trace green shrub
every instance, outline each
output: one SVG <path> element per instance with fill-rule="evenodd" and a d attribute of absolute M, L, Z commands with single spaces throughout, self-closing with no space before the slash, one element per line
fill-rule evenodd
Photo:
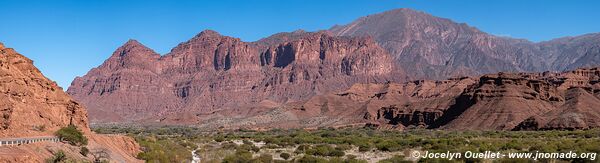
<path fill-rule="evenodd" d="M 66 161 L 67 158 L 64 152 L 64 151 L 61 150 L 59 151 L 55 153 L 54 153 L 52 157 L 47 159 L 46 162 L 51 163 L 57 163 L 61 162 Z"/>
<path fill-rule="evenodd" d="M 73 125 L 69 125 L 69 126 L 62 128 L 55 133 L 56 136 L 62 140 L 65 141 L 69 142 L 69 144 L 79 146 L 83 145 L 87 145 L 88 141 L 86 137 L 83 134 L 77 127 Z"/>
<path fill-rule="evenodd" d="M 82 156 L 87 156 L 88 152 L 89 154 L 89 149 L 85 147 L 81 147 L 80 150 L 80 154 L 84 155 Z"/>
<path fill-rule="evenodd" d="M 328 163 L 329 161 L 325 159 L 321 158 L 313 157 L 315 156 L 306 155 L 305 156 L 297 160 L 298 163 Z"/>
<path fill-rule="evenodd" d="M 259 161 L 263 163 L 270 163 L 274 160 L 273 159 L 272 155 L 268 154 L 262 154 L 258 157 L 258 161 Z"/>
<path fill-rule="evenodd" d="M 282 153 L 281 152 L 280 157 L 286 160 L 288 160 L 291 156 L 291 154 L 287 153 Z"/>
<path fill-rule="evenodd" d="M 253 161 L 252 153 L 251 153 L 248 151 L 241 150 L 237 150 L 235 154 L 226 156 L 223 160 L 222 162 L 225 163 L 248 163 Z"/>

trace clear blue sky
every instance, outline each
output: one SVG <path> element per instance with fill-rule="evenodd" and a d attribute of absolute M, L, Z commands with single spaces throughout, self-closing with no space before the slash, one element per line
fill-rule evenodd
<path fill-rule="evenodd" d="M 74 77 L 83 75 L 92 68 L 101 64 L 118 47 L 132 37 L 160 53 L 164 54 L 179 43 L 187 40 L 204 29 L 212 29 L 229 36 L 238 37 L 245 41 L 253 41 L 275 33 L 303 29 L 309 31 L 327 29 L 335 24 L 346 24 L 359 17 L 397 8 L 410 8 L 471 25 L 491 34 L 541 41 L 559 37 L 580 35 L 587 33 L 600 32 L 600 13 L 598 9 L 600 1 L 558 0 L 459 0 L 359 0 L 254 0 L 244 1 L 222 0 L 215 1 L 171 0 L 53 0 L 39 1 L 17 0 L 0 0 L 0 42 L 15 49 L 35 61 L 35 65 L 48 77 L 66 89 Z"/>

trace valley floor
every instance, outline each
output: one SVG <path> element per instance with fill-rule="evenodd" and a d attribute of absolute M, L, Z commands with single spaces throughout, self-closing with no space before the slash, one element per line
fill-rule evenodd
<path fill-rule="evenodd" d="M 107 127 L 94 129 L 100 133 L 120 133 L 134 136 L 143 149 L 138 158 L 148 161 L 173 162 L 192 162 L 192 150 L 202 162 L 370 162 L 517 162 L 534 162 L 534 159 L 514 159 L 505 157 L 497 158 L 455 158 L 451 160 L 447 158 L 414 158 L 415 151 L 424 155 L 428 153 L 483 153 L 487 151 L 504 153 L 564 153 L 573 152 L 579 154 L 585 154 L 585 158 L 541 158 L 535 160 L 546 162 L 599 162 L 596 155 L 600 152 L 600 130 L 554 131 L 449 131 L 427 130 L 388 131 L 363 128 L 296 130 L 246 131 L 242 130 L 205 132 L 194 128 L 176 127 L 130 128 Z"/>

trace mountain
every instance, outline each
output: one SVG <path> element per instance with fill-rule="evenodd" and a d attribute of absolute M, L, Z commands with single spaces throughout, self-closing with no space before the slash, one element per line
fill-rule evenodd
<path fill-rule="evenodd" d="M 18 53 L 14 49 L 4 47 L 0 42 L 0 116 L 0 139 L 21 138 L 27 138 L 41 136 L 53 136 L 56 131 L 69 125 L 76 125 L 89 140 L 88 149 L 105 149 L 111 152 L 110 156 L 121 161 L 134 162 L 139 161 L 134 157 L 140 148 L 131 137 L 111 135 L 99 135 L 92 132 L 88 124 L 88 117 L 86 109 L 67 94 L 53 81 L 47 78 L 33 65 L 33 61 Z M 41 142 L 18 146 L 0 148 L 0 162 L 42 162 L 58 149 L 73 153 L 70 157 L 78 158 L 82 160 L 94 160 L 89 156 L 83 156 L 79 154 L 79 148 L 74 148 L 63 143 L 45 143 Z"/>
<path fill-rule="evenodd" d="M 327 32 L 301 32 L 291 39 L 284 36 L 293 34 L 282 34 L 276 39 L 248 43 L 236 38 L 223 36 L 214 31 L 207 30 L 172 49 L 170 53 L 161 56 L 133 39 L 129 41 L 115 51 L 111 57 L 98 67 L 93 69 L 86 75 L 75 79 L 67 92 L 90 108 L 91 122 L 138 122 L 142 121 L 157 122 L 177 121 L 181 123 L 193 122 L 203 114 L 223 110 L 259 110 L 269 109 L 287 102 L 305 99 L 334 90 L 344 89 L 356 83 L 380 83 L 404 78 L 403 71 L 392 64 L 389 54 L 381 48 L 369 37 L 336 37 Z"/>
<path fill-rule="evenodd" d="M 332 27 L 329 31 L 340 36 L 362 36 L 367 35 L 371 36 L 394 57 L 395 61 L 414 79 L 444 79 L 450 77 L 468 75 L 476 75 L 500 72 L 531 72 L 572 70 L 584 66 L 599 66 L 600 34 L 588 34 L 583 36 L 562 38 L 540 43 L 535 43 L 525 40 L 494 36 L 462 23 L 456 23 L 448 19 L 435 17 L 425 13 L 408 9 L 397 9 L 378 14 L 362 17 L 347 25 Z"/>
<path fill-rule="evenodd" d="M 208 128 L 228 127 L 241 128 L 248 126 L 261 127 L 310 127 L 337 126 L 366 123 L 388 128 L 420 127 L 450 129 L 490 129 L 507 130 L 531 127 L 521 121 L 528 119 L 545 123 L 547 118 L 538 117 L 560 107 L 555 101 L 543 98 L 538 89 L 529 85 L 548 79 L 536 76 L 536 81 L 525 80 L 516 72 L 549 72 L 567 71 L 582 67 L 594 67 L 600 65 L 600 34 L 590 34 L 536 43 L 525 40 L 500 37 L 488 34 L 470 26 L 409 9 L 397 9 L 361 18 L 347 25 L 335 26 L 328 30 L 314 32 L 298 31 L 278 33 L 254 42 L 245 42 L 207 30 L 173 48 L 169 53 L 162 56 L 132 39 L 117 50 L 101 65 L 73 81 L 67 92 L 89 109 L 92 123 L 131 123 L 190 124 Z M 564 91 L 548 90 L 542 96 L 549 99 L 549 93 L 564 99 Z M 538 94 L 532 102 L 531 94 Z M 513 105 L 527 109 L 513 109 Z M 589 112 L 569 109 L 565 110 L 579 112 Z M 524 82 L 517 85 L 509 85 L 516 82 Z M 497 85 L 506 81 L 511 83 Z"/>

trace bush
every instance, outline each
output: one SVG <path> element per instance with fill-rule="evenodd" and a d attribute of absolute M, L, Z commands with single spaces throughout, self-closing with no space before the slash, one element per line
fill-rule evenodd
<path fill-rule="evenodd" d="M 301 163 L 326 163 L 330 161 L 327 160 L 322 158 L 318 158 L 313 156 L 307 155 L 305 155 L 305 156 L 301 158 L 296 162 Z"/>
<path fill-rule="evenodd" d="M 252 153 L 251 153 L 248 151 L 241 150 L 237 150 L 235 154 L 231 155 L 225 157 L 222 162 L 225 163 L 248 163 L 252 161 L 253 160 Z"/>
<path fill-rule="evenodd" d="M 87 156 L 88 152 L 89 154 L 89 149 L 85 147 L 81 147 L 80 150 L 80 154 L 84 155 L 82 156 Z"/>
<path fill-rule="evenodd" d="M 61 140 L 69 142 L 69 144 L 77 146 L 86 145 L 87 145 L 88 141 L 86 137 L 83 134 L 77 127 L 73 125 L 69 125 L 69 126 L 62 128 L 55 133 L 57 137 L 59 137 Z"/>
<path fill-rule="evenodd" d="M 281 152 L 280 157 L 286 160 L 288 160 L 291 156 L 291 154 L 287 153 L 282 153 Z"/>
<path fill-rule="evenodd" d="M 270 163 L 274 160 L 273 159 L 272 155 L 268 154 L 261 154 L 258 159 L 260 162 L 265 163 Z"/>
<path fill-rule="evenodd" d="M 65 153 L 61 150 L 57 152 L 52 155 L 54 156 L 46 160 L 46 162 L 51 163 L 58 163 L 66 160 L 67 159 Z"/>

